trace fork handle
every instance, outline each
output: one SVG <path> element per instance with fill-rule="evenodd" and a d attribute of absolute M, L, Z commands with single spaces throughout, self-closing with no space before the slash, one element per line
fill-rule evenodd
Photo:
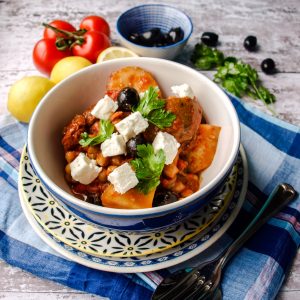
<path fill-rule="evenodd" d="M 247 227 L 233 243 L 232 243 L 223 256 L 220 263 L 221 263 L 222 269 L 230 259 L 253 234 L 264 224 L 273 216 L 278 213 L 281 209 L 297 196 L 297 193 L 292 186 L 286 183 L 281 183 L 275 188 L 269 196 L 264 204 L 261 208 L 258 213 L 255 217 Z"/>

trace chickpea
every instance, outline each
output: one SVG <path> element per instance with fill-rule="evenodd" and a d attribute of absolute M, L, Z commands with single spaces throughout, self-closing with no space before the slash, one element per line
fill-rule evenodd
<path fill-rule="evenodd" d="M 193 195 L 193 191 L 191 189 L 187 188 L 186 188 L 181 192 L 181 196 L 183 197 L 187 197 L 191 195 L 192 193 Z"/>
<path fill-rule="evenodd" d="M 76 151 L 67 151 L 65 154 L 65 158 L 68 163 L 72 162 L 78 155 L 80 153 Z"/>
<path fill-rule="evenodd" d="M 99 149 L 99 145 L 98 147 L 96 146 L 89 146 L 87 149 L 87 156 L 91 159 L 96 159 L 97 157 L 97 155 L 100 150 Z"/>
<path fill-rule="evenodd" d="M 181 193 L 186 187 L 181 181 L 177 180 L 176 181 L 173 187 L 172 186 L 172 191 L 176 192 L 177 193 Z"/>
<path fill-rule="evenodd" d="M 117 166 L 114 166 L 112 165 L 108 167 L 106 171 L 106 175 L 108 176 L 113 170 L 117 168 Z"/>
<path fill-rule="evenodd" d="M 122 164 L 123 160 L 121 156 L 119 155 L 117 156 L 115 156 L 111 158 L 111 161 L 112 165 L 116 166 L 120 166 Z"/>
<path fill-rule="evenodd" d="M 97 164 L 100 166 L 104 167 L 108 166 L 110 162 L 110 158 L 108 157 L 104 157 L 102 153 L 100 152 L 98 152 L 96 159 Z"/>
<path fill-rule="evenodd" d="M 70 163 L 66 165 L 65 170 L 66 174 L 71 175 L 71 170 Z"/>
<path fill-rule="evenodd" d="M 107 170 L 103 168 L 99 174 L 98 173 L 98 178 L 100 182 L 106 182 L 107 180 Z"/>

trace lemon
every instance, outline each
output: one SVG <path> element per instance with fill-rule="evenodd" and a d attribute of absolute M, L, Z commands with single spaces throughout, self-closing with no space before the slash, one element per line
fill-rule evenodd
<path fill-rule="evenodd" d="M 7 107 L 9 112 L 18 120 L 22 122 L 29 122 L 30 119 L 33 112 L 40 101 L 44 96 L 55 84 L 48 79 L 40 76 L 31 76 L 29 77 L 25 77 L 13 84 L 10 89 L 8 94 L 8 98 Z"/>
<path fill-rule="evenodd" d="M 50 79 L 55 83 L 57 83 L 61 81 L 72 74 L 88 66 L 93 65 L 90 61 L 85 58 L 78 56 L 70 56 L 62 59 L 57 62 L 54 66 L 51 72 Z"/>
<path fill-rule="evenodd" d="M 119 58 L 132 57 L 138 57 L 138 55 L 132 51 L 128 49 L 123 47 L 118 47 L 115 46 L 107 48 L 105 50 L 100 53 L 97 59 L 97 63 L 99 63 L 105 61 Z"/>

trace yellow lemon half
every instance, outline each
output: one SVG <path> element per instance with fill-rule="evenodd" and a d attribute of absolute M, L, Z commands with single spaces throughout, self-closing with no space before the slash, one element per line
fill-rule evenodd
<path fill-rule="evenodd" d="M 105 50 L 100 53 L 97 59 L 97 63 L 98 63 L 109 60 L 121 58 L 130 57 L 138 57 L 138 55 L 132 51 L 124 47 L 118 47 L 114 46 L 112 47 L 106 48 Z"/>

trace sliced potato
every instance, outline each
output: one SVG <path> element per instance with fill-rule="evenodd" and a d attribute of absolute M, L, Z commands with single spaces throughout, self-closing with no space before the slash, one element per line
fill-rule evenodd
<path fill-rule="evenodd" d="M 159 87 L 158 84 L 152 75 L 148 72 L 138 67 L 128 66 L 120 69 L 112 73 L 107 84 L 107 94 L 115 100 L 120 90 L 126 87 L 132 87 L 136 89 L 140 93 L 145 92 L 150 86 L 155 87 Z M 160 93 L 159 94 L 161 97 Z"/>
<path fill-rule="evenodd" d="M 124 194 L 120 194 L 115 191 L 113 185 L 109 185 L 104 191 L 101 198 L 103 206 L 112 208 L 127 209 L 136 209 L 151 208 L 154 196 L 155 189 L 146 195 L 140 192 L 136 188 L 131 189 Z"/>
<path fill-rule="evenodd" d="M 191 173 L 197 173 L 205 169 L 210 166 L 214 158 L 217 146 L 219 134 L 221 129 L 221 127 L 213 125 L 205 124 L 200 124 L 198 129 L 197 136 L 191 148 L 187 149 L 187 156 L 186 156 L 188 163 L 188 171 Z"/>

